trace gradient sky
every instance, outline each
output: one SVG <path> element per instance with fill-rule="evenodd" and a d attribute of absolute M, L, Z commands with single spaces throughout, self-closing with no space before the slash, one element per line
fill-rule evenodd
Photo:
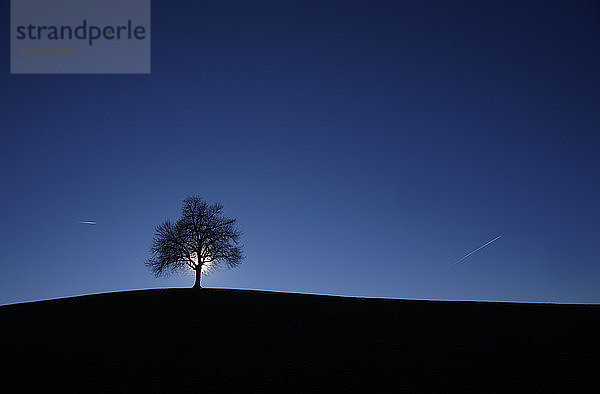
<path fill-rule="evenodd" d="M 594 1 L 547 2 L 543 1 L 388 2 L 312 1 L 152 1 L 152 75 L 9 75 L 9 2 L 2 2 L 1 85 L 0 304 L 101 292 L 160 287 L 192 287 L 191 273 L 158 280 L 144 267 L 156 224 L 178 217 L 182 199 L 193 194 L 225 204 L 225 214 L 238 218 L 247 258 L 240 268 L 220 271 L 203 279 L 204 286 L 418 299 L 533 301 L 600 303 L 600 184 L 600 6 Z M 457 259 L 501 234 L 501 238 L 450 270 Z M 96 226 L 80 224 L 81 219 L 98 221 Z"/>

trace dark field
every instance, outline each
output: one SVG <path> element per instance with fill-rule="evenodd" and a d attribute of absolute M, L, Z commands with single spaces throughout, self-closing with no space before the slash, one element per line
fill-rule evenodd
<path fill-rule="evenodd" d="M 351 298 L 254 291 L 207 289 L 196 292 L 186 289 L 168 289 L 103 294 L 5 306 L 0 307 L 1 354 L 3 362 L 0 392 L 173 392 L 177 391 L 312 392 L 322 391 L 401 392 L 599 392 L 600 306 L 469 302 L 413 301 Z"/>

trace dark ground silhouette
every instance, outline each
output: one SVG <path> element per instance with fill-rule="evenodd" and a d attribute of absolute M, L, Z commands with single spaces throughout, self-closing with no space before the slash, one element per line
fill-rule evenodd
<path fill-rule="evenodd" d="M 0 307 L 1 354 L 4 362 L 0 392 L 48 391 L 109 392 L 239 391 L 250 392 L 382 391 L 435 392 L 597 392 L 600 385 L 596 379 L 599 369 L 600 306 L 384 300 L 218 289 L 195 291 L 188 289 L 166 289 L 103 294 L 4 306 Z"/>

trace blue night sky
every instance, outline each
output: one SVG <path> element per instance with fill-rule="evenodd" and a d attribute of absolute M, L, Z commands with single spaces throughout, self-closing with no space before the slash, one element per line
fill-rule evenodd
<path fill-rule="evenodd" d="M 600 303 L 600 184 L 600 7 L 595 1 L 502 1 L 438 2 L 260 1 L 152 1 L 152 73 L 148 75 L 10 75 L 9 70 L 9 2 L 2 2 L 1 85 L 0 304 L 101 292 L 160 287 L 192 287 L 193 273 L 156 280 L 145 266 L 156 224 L 178 217 L 182 199 L 193 194 L 224 204 L 226 214 L 237 218 L 244 235 L 246 261 L 237 269 L 219 271 L 203 279 L 203 286 L 417 299 L 533 301 Z M 459 258 L 499 235 L 499 239 L 450 269 Z M 81 219 L 98 221 L 95 226 L 80 224 Z"/>

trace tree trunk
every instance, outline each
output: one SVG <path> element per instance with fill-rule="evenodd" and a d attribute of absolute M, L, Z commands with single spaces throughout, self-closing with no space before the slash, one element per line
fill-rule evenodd
<path fill-rule="evenodd" d="M 196 278 L 195 283 L 193 287 L 193 289 L 199 289 L 202 287 L 201 284 L 201 267 L 198 267 L 196 270 Z"/>

